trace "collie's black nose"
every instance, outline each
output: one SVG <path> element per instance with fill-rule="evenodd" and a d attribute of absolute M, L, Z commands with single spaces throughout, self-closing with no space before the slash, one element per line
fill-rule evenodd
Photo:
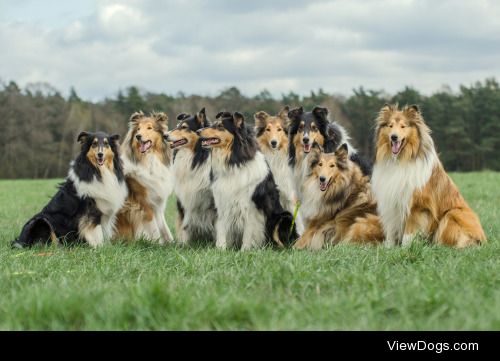
<path fill-rule="evenodd" d="M 277 141 L 276 140 L 272 140 L 271 143 L 271 145 L 274 149 L 277 145 Z"/>
<path fill-rule="evenodd" d="M 304 144 L 308 144 L 309 142 L 309 137 L 303 137 L 303 142 Z"/>
<path fill-rule="evenodd" d="M 391 135 L 391 139 L 394 143 L 395 142 L 398 140 L 398 136 L 394 134 Z"/>
<path fill-rule="evenodd" d="M 319 179 L 321 183 L 322 182 L 325 182 L 326 181 L 326 177 L 322 176 L 321 175 Z"/>
<path fill-rule="evenodd" d="M 138 134 L 135 136 L 138 141 L 141 141 L 142 137 L 140 134 Z"/>
<path fill-rule="evenodd" d="M 98 152 L 97 154 L 98 158 L 101 158 L 102 159 L 104 155 L 102 152 Z"/>

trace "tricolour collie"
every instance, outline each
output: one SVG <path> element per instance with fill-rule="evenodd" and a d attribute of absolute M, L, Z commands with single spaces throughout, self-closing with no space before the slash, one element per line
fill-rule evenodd
<path fill-rule="evenodd" d="M 289 120 L 288 115 L 289 109 L 287 105 L 279 112 L 277 116 L 272 116 L 264 111 L 260 111 L 254 114 L 256 139 L 260 149 L 267 161 L 271 170 L 279 191 L 281 204 L 285 209 L 293 214 L 298 199 L 297 198 L 294 185 L 292 171 L 288 164 L 288 134 Z M 296 220 L 298 233 L 302 233 L 303 226 L 299 216 Z"/>
<path fill-rule="evenodd" d="M 293 216 L 288 212 L 283 210 L 279 200 L 279 193 L 268 165 L 263 154 L 259 150 L 252 129 L 246 126 L 243 115 L 239 113 L 222 112 L 216 115 L 216 119 L 212 126 L 202 129 L 199 133 L 202 138 L 202 146 L 212 149 L 212 189 L 218 215 L 216 223 L 217 247 L 224 249 L 233 245 L 241 245 L 241 249 L 250 249 L 262 246 L 273 241 L 280 246 L 287 245 L 298 237 L 292 224 Z"/>
<path fill-rule="evenodd" d="M 349 159 L 347 145 L 343 144 L 335 153 L 323 153 L 315 146 L 307 158 L 306 175 L 303 189 L 302 212 L 306 225 L 306 230 L 296 244 L 295 248 L 321 249 L 325 244 L 352 243 L 379 243 L 383 241 L 383 231 L 377 213 L 376 203 L 372 195 L 368 176 L 363 175 L 359 167 Z"/>
<path fill-rule="evenodd" d="M 25 224 L 18 239 L 11 244 L 16 247 L 32 246 L 36 243 L 56 243 L 60 241 L 64 243 L 81 240 L 85 241 L 93 247 L 102 245 L 104 241 L 112 237 L 116 214 L 122 206 L 127 195 L 127 188 L 124 180 L 122 166 L 119 156 L 117 142 L 119 135 L 111 135 L 101 132 L 81 132 L 77 138 L 81 145 L 81 151 L 75 160 L 71 162 L 69 172 L 65 182 L 60 185 L 57 193 L 43 209 Z"/>
<path fill-rule="evenodd" d="M 166 139 L 174 150 L 174 156 L 172 168 L 174 179 L 174 192 L 177 198 L 177 204 L 178 216 L 176 228 L 177 238 L 181 243 L 185 244 L 195 241 L 215 241 L 215 222 L 217 215 L 210 182 L 211 162 L 210 150 L 202 147 L 202 142 L 197 131 L 210 125 L 206 117 L 204 108 L 194 115 L 180 114 L 177 118 L 179 122 L 177 127 L 167 133 Z"/>
<path fill-rule="evenodd" d="M 477 215 L 470 208 L 451 179 L 446 173 L 436 153 L 430 130 L 426 124 L 417 106 L 406 106 L 400 111 L 397 105 L 385 105 L 381 110 L 376 120 L 376 159 L 372 179 L 373 188 L 385 233 L 387 245 L 408 244 L 418 234 L 430 238 L 435 242 L 457 247 L 465 247 L 483 242 L 486 238 Z"/>
<path fill-rule="evenodd" d="M 349 142 L 350 138 L 344 128 L 337 123 L 331 123 L 328 119 L 328 109 L 320 107 L 316 107 L 310 112 L 304 112 L 303 108 L 299 107 L 291 110 L 288 114 L 290 120 L 289 141 L 288 154 L 289 152 L 289 163 L 292 168 L 297 195 L 301 198 L 301 189 L 306 171 L 304 161 L 314 145 L 319 145 L 322 150 L 326 153 L 334 152 L 337 148 L 345 142 L 348 146 L 350 159 L 359 165 L 364 174 L 370 174 L 371 170 L 369 164 L 360 157 Z"/>
<path fill-rule="evenodd" d="M 124 206 L 118 215 L 116 238 L 127 239 L 143 238 L 151 240 L 158 240 L 162 243 L 174 240 L 166 222 L 164 213 L 167 199 L 173 189 L 173 179 L 170 167 L 172 151 L 166 141 L 164 141 L 164 136 L 168 129 L 167 124 L 168 116 L 163 113 L 152 113 L 149 117 L 140 112 L 131 115 L 128 131 L 121 147 L 123 156 L 125 178 L 129 191 L 129 195 Z"/>

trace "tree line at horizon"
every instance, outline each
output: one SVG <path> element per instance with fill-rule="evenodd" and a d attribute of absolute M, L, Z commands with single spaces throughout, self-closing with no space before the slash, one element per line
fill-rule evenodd
<path fill-rule="evenodd" d="M 358 151 L 369 159 L 373 159 L 374 118 L 385 103 L 416 104 L 421 108 L 424 118 L 432 130 L 432 135 L 444 166 L 449 171 L 500 170 L 500 88 L 498 82 L 494 78 L 476 82 L 469 86 L 461 86 L 456 93 L 445 87 L 429 96 L 424 95 L 414 88 L 406 87 L 392 96 L 381 90 L 355 89 L 349 97 L 329 94 L 321 89 L 303 97 L 291 91 L 277 99 L 265 90 L 254 96 L 245 96 L 237 87 L 230 87 L 213 96 L 187 95 L 180 93 L 174 96 L 161 93 L 141 92 L 135 85 L 118 92 L 115 97 L 96 102 L 82 100 L 72 87 L 69 97 L 63 97 L 57 90 L 45 83 L 33 84 L 22 89 L 13 81 L 0 85 L 0 116 L 2 127 L 0 134 L 0 178 L 48 178 L 65 177 L 68 165 L 78 151 L 77 134 L 83 130 L 98 130 L 125 135 L 130 115 L 136 111 L 163 111 L 169 115 L 169 129 L 176 124 L 176 115 L 182 112 L 193 113 L 205 107 L 210 120 L 220 110 L 239 111 L 243 113 L 247 122 L 253 124 L 253 113 L 262 110 L 274 115 L 285 105 L 292 107 L 303 106 L 307 111 L 317 105 L 327 107 L 330 112 L 330 119 L 338 122 L 347 128 Z"/>

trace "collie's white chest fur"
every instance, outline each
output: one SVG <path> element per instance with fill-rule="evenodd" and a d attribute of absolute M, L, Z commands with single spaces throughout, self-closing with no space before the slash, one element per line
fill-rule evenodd
<path fill-rule="evenodd" d="M 283 207 L 290 212 L 294 212 L 294 202 L 296 201 L 296 197 L 292 173 L 292 169 L 288 166 L 288 156 L 286 153 L 278 151 L 265 152 L 265 156 L 272 173 L 280 194 L 280 200 Z"/>
<path fill-rule="evenodd" d="M 113 233 L 113 229 L 116 215 L 123 205 L 128 194 L 126 183 L 123 181 L 120 182 L 112 171 L 105 167 L 101 167 L 101 181 L 94 177 L 91 182 L 85 182 L 80 180 L 71 168 L 69 172 L 69 177 L 74 183 L 76 191 L 79 197 L 86 197 L 94 199 L 97 207 L 102 214 L 101 221 L 101 225 L 106 238 L 111 237 Z"/>
<path fill-rule="evenodd" d="M 393 158 L 375 163 L 371 180 L 373 192 L 377 202 L 377 207 L 384 229 L 387 245 L 393 245 L 401 242 L 406 221 L 410 211 L 412 197 L 415 191 L 424 187 L 429 180 L 433 170 L 438 161 L 437 155 L 433 151 L 424 158 L 418 158 L 417 160 L 406 163 L 400 163 L 397 159 Z"/>
<path fill-rule="evenodd" d="M 222 157 L 217 154 L 212 154 L 212 166 L 214 177 L 212 187 L 216 208 L 218 213 L 217 232 L 217 246 L 223 248 L 242 239 L 242 248 L 244 249 L 261 246 L 265 240 L 265 216 L 257 208 L 252 199 L 256 187 L 268 176 L 269 169 L 262 152 L 256 152 L 255 158 L 239 166 L 228 166 Z M 214 152 L 219 151 L 214 148 Z"/>
<path fill-rule="evenodd" d="M 172 170 L 161 161 L 158 157 L 153 154 L 146 154 L 142 162 L 135 164 L 125 158 L 123 159 L 124 163 L 124 173 L 133 177 L 143 185 L 148 190 L 148 200 L 155 208 L 164 207 L 168 196 L 172 193 L 173 187 L 173 183 Z"/>
<path fill-rule="evenodd" d="M 308 224 L 321 213 L 321 209 L 325 206 L 323 197 L 325 192 L 321 192 L 319 188 L 319 182 L 307 180 L 303 187 L 302 202 L 300 209 L 301 215 L 305 225 L 307 227 Z"/>

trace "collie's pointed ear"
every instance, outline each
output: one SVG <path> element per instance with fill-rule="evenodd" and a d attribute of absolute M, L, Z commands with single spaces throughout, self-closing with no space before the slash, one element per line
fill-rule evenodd
<path fill-rule="evenodd" d="M 288 117 L 291 119 L 301 118 L 299 117 L 304 113 L 302 105 L 301 107 L 295 108 L 293 109 L 288 112 Z"/>
<path fill-rule="evenodd" d="M 217 113 L 215 117 L 216 119 L 220 119 L 218 118 L 222 117 L 222 115 L 226 112 L 223 111 L 221 111 Z"/>
<path fill-rule="evenodd" d="M 139 121 L 140 119 L 144 117 L 144 113 L 141 111 L 139 111 L 132 114 L 129 120 L 130 122 L 135 123 Z"/>
<path fill-rule="evenodd" d="M 288 119 L 288 114 L 290 110 L 288 105 L 286 105 L 278 114 L 278 116 L 286 122 Z"/>
<path fill-rule="evenodd" d="M 415 118 L 419 115 L 421 114 L 420 108 L 416 105 L 407 105 L 403 108 L 403 112 L 409 119 Z"/>
<path fill-rule="evenodd" d="M 241 113 L 237 112 L 236 111 L 233 115 L 234 125 L 235 123 L 236 127 L 241 128 L 244 123 L 244 117 Z"/>
<path fill-rule="evenodd" d="M 260 111 L 254 114 L 255 124 L 256 127 L 261 128 L 266 126 L 266 122 L 270 115 L 264 111 Z"/>
<path fill-rule="evenodd" d="M 307 164 L 309 169 L 312 169 L 319 163 L 322 152 L 321 148 L 318 146 L 313 146 L 313 147 L 307 158 Z"/>
<path fill-rule="evenodd" d="M 328 109 L 323 107 L 322 107 L 317 106 L 313 108 L 312 113 L 317 117 L 322 119 L 326 119 L 328 114 Z"/>
<path fill-rule="evenodd" d="M 116 143 L 120 138 L 120 135 L 118 134 L 114 134 L 109 137 L 109 138 L 112 142 Z"/>
<path fill-rule="evenodd" d="M 163 112 L 160 112 L 156 113 L 156 112 L 152 114 L 155 119 L 159 122 L 166 123 L 168 122 L 168 116 L 167 114 Z"/>
<path fill-rule="evenodd" d="M 201 125 L 204 125 L 206 122 L 206 116 L 205 107 L 204 107 L 196 114 L 196 118 L 197 122 Z"/>
<path fill-rule="evenodd" d="M 88 138 L 89 134 L 87 131 L 83 131 L 78 135 L 77 140 L 77 142 L 80 142 L 82 144 L 86 142 Z"/>
<path fill-rule="evenodd" d="M 335 155 L 337 159 L 337 162 L 347 163 L 348 153 L 348 147 L 346 143 L 344 143 L 335 151 Z"/>
<path fill-rule="evenodd" d="M 386 102 L 379 112 L 377 117 L 376 120 L 377 123 L 382 123 L 388 121 L 389 118 L 392 113 L 397 110 L 398 106 L 397 104 L 392 105 L 387 103 Z"/>

